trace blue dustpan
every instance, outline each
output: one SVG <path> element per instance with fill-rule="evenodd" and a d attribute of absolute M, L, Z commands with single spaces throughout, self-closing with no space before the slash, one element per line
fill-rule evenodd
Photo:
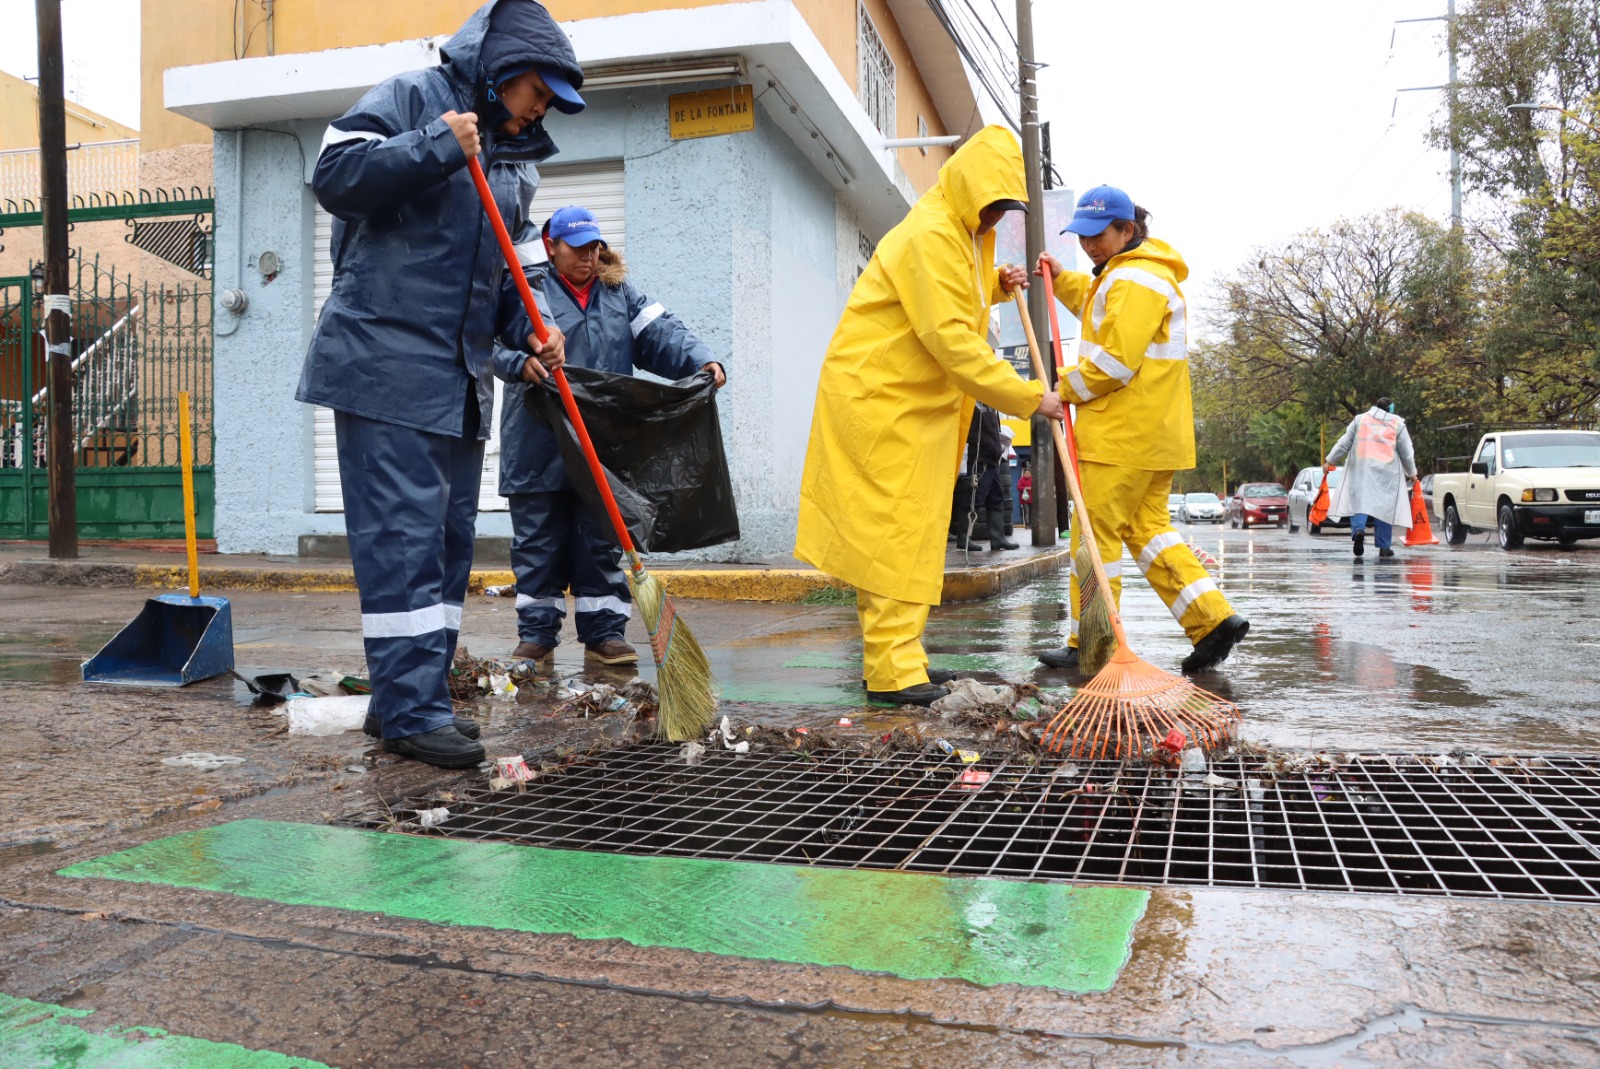
<path fill-rule="evenodd" d="M 148 600 L 137 617 L 82 666 L 83 679 L 87 682 L 148 686 L 181 686 L 223 674 L 234 666 L 231 606 L 226 598 L 177 594 L 163 594 Z"/>
<path fill-rule="evenodd" d="M 137 617 L 82 666 L 83 680 L 91 682 L 160 687 L 178 687 L 219 675 L 235 667 L 230 603 L 225 598 L 200 596 L 194 512 L 189 394 L 180 390 L 179 428 L 185 511 L 189 594 L 163 594 L 148 600 Z"/>

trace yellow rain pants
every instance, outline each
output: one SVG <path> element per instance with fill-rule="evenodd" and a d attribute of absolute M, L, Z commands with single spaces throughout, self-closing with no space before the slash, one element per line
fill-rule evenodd
<path fill-rule="evenodd" d="M 1090 521 L 1116 604 L 1120 605 L 1124 544 L 1128 548 L 1144 576 L 1191 640 L 1195 644 L 1234 612 L 1222 593 L 1170 522 L 1167 504 L 1174 473 L 1170 471 L 1148 471 L 1080 460 L 1080 478 Z M 1071 646 L 1077 646 L 1079 595 L 1078 575 L 1073 574 L 1070 581 Z M 1071 547 L 1075 557 L 1080 545 L 1080 523 L 1073 522 Z"/>
<path fill-rule="evenodd" d="M 927 674 L 928 658 L 920 641 L 932 606 L 926 604 L 901 601 L 857 588 L 857 610 L 864 643 L 863 666 L 868 690 L 883 692 L 896 691 L 930 681 Z"/>

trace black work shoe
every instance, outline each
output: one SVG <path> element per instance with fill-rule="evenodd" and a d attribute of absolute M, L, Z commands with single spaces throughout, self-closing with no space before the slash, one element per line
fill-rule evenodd
<path fill-rule="evenodd" d="M 1394 551 L 1390 548 L 1385 547 L 1379 550 L 1379 554 L 1380 558 L 1391 558 L 1395 556 Z"/>
<path fill-rule="evenodd" d="M 1039 662 L 1050 668 L 1068 670 L 1075 670 L 1079 668 L 1079 650 L 1075 646 L 1044 650 L 1036 656 Z"/>
<path fill-rule="evenodd" d="M 395 739 L 384 739 L 383 748 L 388 752 L 443 768 L 471 768 L 485 761 L 485 750 L 481 744 L 465 736 L 452 725 L 430 731 Z"/>
<path fill-rule="evenodd" d="M 1359 558 L 1364 556 L 1365 539 L 1365 531 L 1353 534 L 1353 553 L 1355 557 Z"/>
<path fill-rule="evenodd" d="M 477 740 L 480 736 L 481 732 L 478 724 L 472 719 L 459 716 L 455 716 L 453 724 L 457 731 L 470 740 Z M 377 714 L 369 712 L 364 721 L 362 730 L 365 734 L 374 738 L 381 738 L 381 729 Z"/>
<path fill-rule="evenodd" d="M 949 693 L 946 687 L 930 683 L 916 685 L 895 691 L 867 691 L 867 696 L 872 702 L 894 706 L 906 705 L 929 706 Z"/>
<path fill-rule="evenodd" d="M 945 685 L 955 680 L 958 676 L 957 671 L 943 669 L 929 668 L 927 672 L 930 684 L 939 685 Z M 862 678 L 861 683 L 863 688 L 867 688 L 867 681 Z"/>
<path fill-rule="evenodd" d="M 1250 625 L 1244 617 L 1234 614 L 1223 621 L 1194 645 L 1192 652 L 1182 661 L 1182 672 L 1190 673 L 1206 670 L 1224 661 L 1229 655 L 1233 647 L 1247 635 Z"/>

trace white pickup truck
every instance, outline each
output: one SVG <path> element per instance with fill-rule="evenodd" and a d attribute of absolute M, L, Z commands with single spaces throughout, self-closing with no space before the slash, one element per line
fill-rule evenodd
<path fill-rule="evenodd" d="M 1580 539 L 1600 538 L 1600 432 L 1576 430 L 1518 430 L 1484 434 L 1472 456 L 1468 473 L 1436 474 L 1433 484 L 1433 500 L 1443 518 L 1443 536 L 1448 543 L 1459 546 L 1472 531 L 1496 530 L 1501 548 L 1511 550 L 1521 546 L 1525 538 L 1553 540 L 1567 546 Z"/>

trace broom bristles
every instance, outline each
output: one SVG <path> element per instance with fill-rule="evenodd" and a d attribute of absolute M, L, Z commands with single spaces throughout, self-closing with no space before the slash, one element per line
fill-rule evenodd
<path fill-rule="evenodd" d="M 1080 548 L 1074 559 L 1074 573 L 1080 577 L 1078 644 L 1080 673 L 1087 676 L 1097 675 L 1110 661 L 1118 646 L 1111 620 L 1110 591 L 1099 584 L 1088 545 Z"/>
<path fill-rule="evenodd" d="M 1183 729 L 1191 745 L 1212 751 L 1233 740 L 1242 714 L 1236 705 L 1199 687 L 1187 679 L 1158 669 L 1123 647 L 1118 649 L 1108 664 L 1076 693 L 1044 730 L 1040 743 L 1055 754 L 1070 744 L 1069 756 L 1080 758 L 1138 756 L 1163 741 L 1174 727 Z"/>
<path fill-rule="evenodd" d="M 670 741 L 687 741 L 702 736 L 711 727 L 717 706 L 714 682 L 707 656 L 684 619 L 677 614 L 660 581 L 636 564 L 628 573 L 629 583 L 649 635 L 653 658 L 657 666 L 658 722 L 660 732 Z"/>

